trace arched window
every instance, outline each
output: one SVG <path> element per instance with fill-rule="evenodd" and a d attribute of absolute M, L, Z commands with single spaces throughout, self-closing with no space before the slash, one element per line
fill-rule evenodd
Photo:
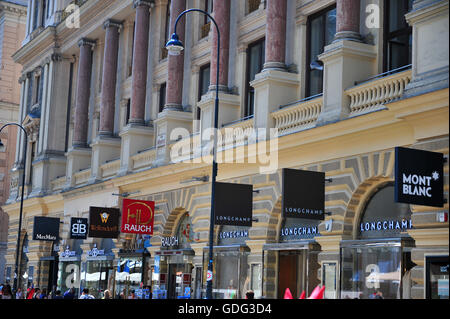
<path fill-rule="evenodd" d="M 367 203 L 358 226 L 358 239 L 382 238 L 399 237 L 401 233 L 411 228 L 411 212 L 408 204 L 396 203 L 394 199 L 394 186 L 389 184 L 376 192 Z"/>

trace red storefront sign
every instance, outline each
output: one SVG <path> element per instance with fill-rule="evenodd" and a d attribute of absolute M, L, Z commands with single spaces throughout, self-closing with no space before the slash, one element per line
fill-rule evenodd
<path fill-rule="evenodd" d="M 155 201 L 148 201 L 127 199 L 123 199 L 122 219 L 121 232 L 126 233 L 130 233 L 152 235 L 153 233 L 154 215 Z"/>

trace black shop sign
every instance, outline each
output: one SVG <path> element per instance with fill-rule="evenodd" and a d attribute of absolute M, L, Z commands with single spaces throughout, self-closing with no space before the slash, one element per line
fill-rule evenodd
<path fill-rule="evenodd" d="M 292 169 L 288 169 L 284 168 L 282 172 L 282 211 L 284 217 L 301 218 L 307 219 L 322 220 L 324 219 L 325 200 L 325 172 L 320 172 Z"/>
<path fill-rule="evenodd" d="M 89 219 L 85 218 L 72 217 L 71 219 L 70 234 L 70 239 L 85 239 L 87 238 L 88 226 L 88 220 Z"/>
<path fill-rule="evenodd" d="M 407 148 L 397 147 L 395 150 L 395 202 L 437 207 L 443 207 L 444 202 L 443 185 L 444 187 L 443 174 L 444 157 L 442 153 L 433 152 Z"/>
<path fill-rule="evenodd" d="M 215 187 L 214 205 L 215 213 L 214 220 L 215 225 L 251 226 L 252 226 L 253 189 L 253 185 L 226 183 L 216 182 Z"/>
<path fill-rule="evenodd" d="M 33 240 L 50 241 L 59 241 L 59 232 L 60 220 L 59 218 L 55 218 L 40 216 L 34 216 Z"/>
<path fill-rule="evenodd" d="M 119 224 L 120 210 L 116 208 L 94 207 L 90 207 L 89 216 L 90 215 L 88 237 L 107 238 L 117 238 L 120 232 L 119 228 Z"/>

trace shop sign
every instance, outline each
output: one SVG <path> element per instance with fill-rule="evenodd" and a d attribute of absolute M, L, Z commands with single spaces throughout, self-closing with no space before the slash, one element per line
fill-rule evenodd
<path fill-rule="evenodd" d="M 70 239 L 85 239 L 87 238 L 88 224 L 88 219 L 86 218 L 82 218 L 72 217 L 71 219 L 70 234 Z"/>
<path fill-rule="evenodd" d="M 362 234 L 362 232 L 373 231 L 404 231 L 412 228 L 412 220 L 411 219 L 404 219 L 400 221 L 396 220 L 384 220 L 378 221 L 364 222 L 360 224 L 360 230 Z"/>
<path fill-rule="evenodd" d="M 280 236 L 283 237 L 293 237 L 314 236 L 319 235 L 318 226 L 313 226 L 315 227 L 299 227 L 287 228 L 283 228 L 282 227 Z"/>
<path fill-rule="evenodd" d="M 320 236 L 318 226 L 320 222 L 319 220 L 310 220 L 294 218 L 286 218 L 280 230 L 280 242 L 285 242 L 297 240 L 311 239 L 317 236 Z"/>
<path fill-rule="evenodd" d="M 105 238 L 117 238 L 119 234 L 119 220 L 120 210 L 116 208 L 92 207 L 91 205 L 89 212 L 90 216 L 89 229 L 88 237 Z"/>
<path fill-rule="evenodd" d="M 168 237 L 161 237 L 161 247 L 171 247 L 178 246 L 179 242 L 179 240 L 177 236 L 172 236 Z"/>
<path fill-rule="evenodd" d="M 443 179 L 444 175 L 443 172 L 444 158 L 442 153 L 433 152 L 413 149 L 400 147 L 396 147 L 395 152 L 395 202 L 437 207 L 443 207 L 444 203 L 444 197 L 443 190 L 444 184 Z"/>
<path fill-rule="evenodd" d="M 66 249 L 62 252 L 59 254 L 59 256 L 61 259 L 65 259 L 69 258 L 74 257 L 76 256 L 76 252 L 75 251 L 71 251 L 69 247 L 70 246 L 66 246 Z"/>
<path fill-rule="evenodd" d="M 134 200 L 130 199 L 124 199 L 123 202 L 122 216 L 122 220 L 121 233 L 128 233 L 141 234 L 152 235 L 153 233 L 154 214 L 155 202 L 153 201 Z"/>
<path fill-rule="evenodd" d="M 325 173 L 321 172 L 309 171 L 285 168 L 282 172 L 282 211 L 284 217 L 288 217 L 309 219 L 322 220 L 324 219 L 325 200 Z"/>
<path fill-rule="evenodd" d="M 240 230 L 242 231 L 236 230 L 238 231 L 223 231 L 219 233 L 219 239 L 226 239 L 243 238 L 248 238 L 249 234 L 248 230 Z"/>
<path fill-rule="evenodd" d="M 105 255 L 105 251 L 104 249 L 100 250 L 98 249 L 96 244 L 94 244 L 94 246 L 91 251 L 87 251 L 87 255 L 90 257 L 94 257 L 103 256 Z"/>
<path fill-rule="evenodd" d="M 59 218 L 55 218 L 39 216 L 34 216 L 33 240 L 52 241 L 59 241 L 59 232 L 60 220 Z"/>
<path fill-rule="evenodd" d="M 253 191 L 253 185 L 226 183 L 216 182 L 214 199 L 215 225 L 249 226 L 253 225 L 252 224 Z"/>

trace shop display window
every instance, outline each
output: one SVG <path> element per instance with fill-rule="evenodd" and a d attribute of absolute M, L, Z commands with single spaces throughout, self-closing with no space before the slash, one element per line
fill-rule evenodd
<path fill-rule="evenodd" d="M 81 277 L 84 281 L 82 286 L 89 289 L 89 293 L 97 299 L 103 298 L 103 293 L 110 285 L 112 279 L 113 273 L 113 260 L 100 260 L 96 261 L 86 261 L 86 269 L 82 272 Z"/>
<path fill-rule="evenodd" d="M 399 242 L 398 246 L 390 246 L 370 247 L 372 246 L 348 247 L 342 249 L 341 299 L 401 299 L 401 268 L 402 250 Z"/>
<path fill-rule="evenodd" d="M 70 288 L 74 288 L 78 296 L 80 292 L 79 290 L 80 284 L 80 271 L 81 261 L 68 261 L 66 262 L 59 262 L 58 269 L 58 279 L 57 277 L 58 289 L 63 293 L 70 289 Z"/>
<path fill-rule="evenodd" d="M 142 275 L 143 257 L 122 257 L 119 261 L 115 274 L 115 291 L 117 296 L 123 293 L 127 296 L 129 295 L 131 290 L 136 290 L 140 289 L 140 284 L 142 279 Z"/>
<path fill-rule="evenodd" d="M 449 256 L 426 256 L 426 299 L 449 299 Z"/>

